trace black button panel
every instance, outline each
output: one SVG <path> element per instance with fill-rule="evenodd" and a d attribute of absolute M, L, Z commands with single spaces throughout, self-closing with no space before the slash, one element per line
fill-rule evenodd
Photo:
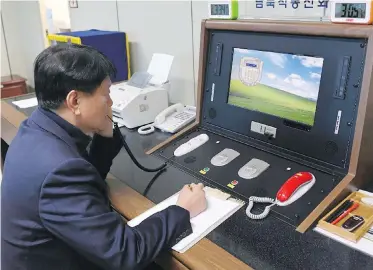
<path fill-rule="evenodd" d="M 334 96 L 335 98 L 344 99 L 345 99 L 347 82 L 348 80 L 349 71 L 350 67 L 350 63 L 351 57 L 349 56 L 344 56 L 342 64 L 341 74 L 339 82 L 337 84 L 336 91 L 335 89 Z"/>
<path fill-rule="evenodd" d="M 219 76 L 220 76 L 221 66 L 222 49 L 223 45 L 222 43 L 218 43 L 216 46 L 215 53 L 215 58 L 214 71 L 214 75 Z"/>

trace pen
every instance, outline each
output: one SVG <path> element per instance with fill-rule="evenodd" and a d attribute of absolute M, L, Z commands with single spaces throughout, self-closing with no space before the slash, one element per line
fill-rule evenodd
<path fill-rule="evenodd" d="M 341 215 L 336 219 L 332 222 L 332 225 L 335 225 L 336 224 L 350 213 L 356 209 L 359 205 L 359 203 L 355 202 L 351 207 L 344 211 L 342 215 Z"/>
<path fill-rule="evenodd" d="M 343 204 L 338 207 L 326 220 L 326 222 L 330 223 L 334 220 L 340 215 L 353 204 L 352 203 L 350 200 L 346 200 Z"/>

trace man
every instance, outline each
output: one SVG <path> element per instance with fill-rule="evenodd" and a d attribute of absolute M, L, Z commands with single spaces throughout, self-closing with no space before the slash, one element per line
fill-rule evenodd
<path fill-rule="evenodd" d="M 177 204 L 166 209 L 152 216 L 134 228 L 125 225 L 120 215 L 111 210 L 104 179 L 108 173 L 113 159 L 121 149 L 120 135 L 113 131 L 112 124 L 107 116 L 111 114 L 112 101 L 109 95 L 110 79 L 115 73 L 115 68 L 105 56 L 92 48 L 78 45 L 61 44 L 47 48 L 37 57 L 34 68 L 35 90 L 39 105 L 30 117 L 22 123 L 16 136 L 9 147 L 5 162 L 1 194 L 2 198 L 2 269 L 54 270 L 101 269 L 142 269 L 148 266 L 163 249 L 171 247 L 179 240 L 191 233 L 190 218 L 196 216 L 206 208 L 206 201 L 202 184 L 186 186 L 182 189 Z"/>

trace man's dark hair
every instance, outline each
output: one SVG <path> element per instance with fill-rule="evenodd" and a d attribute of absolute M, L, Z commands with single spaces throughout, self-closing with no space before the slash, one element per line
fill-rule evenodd
<path fill-rule="evenodd" d="M 92 47 L 74 44 L 64 43 L 60 43 L 56 45 L 48 47 L 37 56 L 34 66 L 34 70 L 35 92 L 40 106 L 50 109 L 57 109 L 65 100 L 68 94 L 72 90 L 76 90 L 88 93 L 93 93 L 107 77 L 115 76 L 116 72 L 115 66 L 111 62 L 105 55 Z"/>

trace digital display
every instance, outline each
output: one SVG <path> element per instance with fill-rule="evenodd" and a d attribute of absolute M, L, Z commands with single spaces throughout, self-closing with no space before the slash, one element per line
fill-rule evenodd
<path fill-rule="evenodd" d="M 229 15 L 229 5 L 227 4 L 211 4 L 211 15 Z"/>
<path fill-rule="evenodd" d="M 366 14 L 366 3 L 336 3 L 335 6 L 335 17 L 338 18 L 365 18 Z"/>
<path fill-rule="evenodd" d="M 228 104 L 244 108 L 249 110 L 262 112 L 309 126 L 313 126 L 315 115 L 324 58 L 289 54 L 234 48 L 228 100 Z"/>

